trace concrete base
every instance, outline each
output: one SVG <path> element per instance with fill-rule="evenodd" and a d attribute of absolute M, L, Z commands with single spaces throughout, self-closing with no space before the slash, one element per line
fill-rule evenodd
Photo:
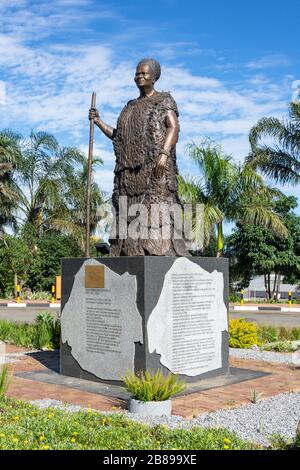
<path fill-rule="evenodd" d="M 157 304 L 161 294 L 166 274 L 178 258 L 168 257 L 117 257 L 113 258 L 98 258 L 97 261 L 119 275 L 126 273 L 135 276 L 137 283 L 136 305 L 142 320 L 143 344 L 135 342 L 134 367 L 135 372 L 149 369 L 154 371 L 160 368 L 165 375 L 171 371 L 161 363 L 161 355 L 154 352 L 150 354 L 148 345 L 147 324 L 150 316 Z M 72 349 L 66 341 L 61 347 L 61 354 L 60 371 L 62 375 L 111 384 L 119 382 L 114 380 L 105 380 L 83 369 L 72 354 Z M 70 297 L 75 276 L 86 261 L 86 258 L 62 259 L 62 295 L 61 304 L 62 312 Z M 223 299 L 228 312 L 228 260 L 223 258 L 190 257 L 189 261 L 202 268 L 209 273 L 216 271 L 223 274 L 224 287 L 223 292 Z M 188 382 L 197 382 L 201 379 L 227 375 L 229 371 L 228 359 L 229 355 L 228 340 L 228 331 L 222 331 L 221 351 L 222 363 L 218 369 L 212 370 L 196 376 L 179 375 Z M 82 336 L 84 332 L 78 330 L 78 335 Z M 75 307 L 74 316 L 79 314 Z"/>

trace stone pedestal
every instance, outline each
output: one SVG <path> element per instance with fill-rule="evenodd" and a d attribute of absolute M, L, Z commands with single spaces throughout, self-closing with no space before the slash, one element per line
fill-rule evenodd
<path fill-rule="evenodd" d="M 160 369 L 166 374 L 172 372 L 191 382 L 228 373 L 229 369 L 228 360 L 228 259 L 195 257 L 186 258 L 160 257 L 119 257 L 91 259 L 79 258 L 62 260 L 62 315 L 61 374 L 101 382 L 118 383 L 127 370 L 135 371 Z"/>

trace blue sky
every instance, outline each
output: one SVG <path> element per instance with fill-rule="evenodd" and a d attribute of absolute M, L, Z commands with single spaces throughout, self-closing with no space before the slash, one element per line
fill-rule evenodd
<path fill-rule="evenodd" d="M 242 160 L 248 151 L 248 131 L 262 115 L 285 116 L 294 91 L 292 87 L 295 80 L 300 80 L 299 33 L 300 1 L 296 0 L 277 2 L 266 0 L 238 1 L 154 0 L 147 2 L 132 0 L 120 1 L 76 0 L 0 0 L 0 128 L 10 128 L 28 135 L 31 129 L 47 130 L 55 134 L 62 145 L 76 145 L 86 150 L 88 143 L 88 123 L 87 116 L 92 90 L 97 91 L 97 103 L 102 116 L 110 125 L 115 125 L 118 114 L 126 102 L 138 94 L 133 79 L 136 62 L 146 56 L 152 56 L 162 63 L 162 75 L 157 85 L 157 90 L 170 90 L 179 105 L 181 130 L 178 148 L 178 163 L 182 174 L 194 173 L 194 168 L 184 151 L 186 144 L 192 140 L 200 142 L 206 135 L 222 143 L 225 151 L 232 154 L 236 160 Z M 99 132 L 95 134 L 95 151 L 104 159 L 105 165 L 96 174 L 97 182 L 108 192 L 112 186 L 114 159 L 111 143 Z M 287 188 L 292 193 L 298 194 L 298 189 Z"/>

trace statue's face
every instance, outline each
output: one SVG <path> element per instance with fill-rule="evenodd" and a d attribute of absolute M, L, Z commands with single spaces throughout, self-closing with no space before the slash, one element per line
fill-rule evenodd
<path fill-rule="evenodd" d="M 152 86 L 154 82 L 154 77 L 151 69 L 149 65 L 146 64 L 142 64 L 137 67 L 135 77 L 135 81 L 136 85 L 140 88 Z"/>

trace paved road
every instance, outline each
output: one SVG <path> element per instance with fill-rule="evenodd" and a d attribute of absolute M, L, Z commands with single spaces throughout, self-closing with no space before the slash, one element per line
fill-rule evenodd
<path fill-rule="evenodd" d="M 278 326 L 284 326 L 289 327 L 300 326 L 300 313 L 274 312 L 270 311 L 264 312 L 242 311 L 244 312 L 230 312 L 230 318 L 243 318 L 261 324 L 270 324 Z M 16 321 L 21 321 L 30 323 L 34 322 L 36 315 L 42 311 L 46 311 L 50 313 L 54 316 L 58 316 L 60 312 L 60 309 L 45 307 L 37 307 L 15 308 L 0 307 L 0 319 L 8 319 Z"/>
<path fill-rule="evenodd" d="M 33 323 L 37 314 L 41 312 L 47 312 L 51 313 L 55 317 L 60 313 L 60 309 L 55 308 L 43 307 L 26 307 L 22 308 L 4 307 L 0 307 L 0 319 L 7 319 L 15 321 L 20 321 L 29 323 Z"/>
<path fill-rule="evenodd" d="M 263 311 L 257 312 L 251 311 L 235 312 L 231 311 L 229 316 L 232 318 L 245 318 L 246 320 L 255 322 L 259 324 L 273 325 L 278 326 L 292 327 L 296 326 L 300 327 L 300 313 L 294 313 L 270 311 L 264 312 Z"/>

